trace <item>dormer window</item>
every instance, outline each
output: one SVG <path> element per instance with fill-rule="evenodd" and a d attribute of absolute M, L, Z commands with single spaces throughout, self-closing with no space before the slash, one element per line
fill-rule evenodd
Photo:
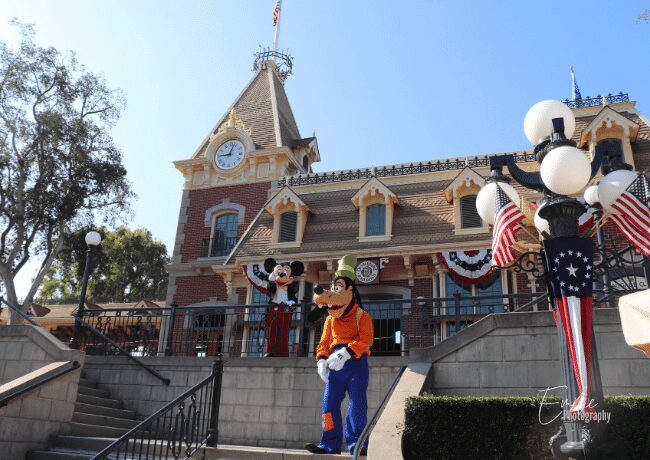
<path fill-rule="evenodd" d="M 461 227 L 463 229 L 474 228 L 479 228 L 483 226 L 483 223 L 477 211 L 476 204 L 476 195 L 468 195 L 461 198 L 460 199 Z"/>
<path fill-rule="evenodd" d="M 386 223 L 386 206 L 383 204 L 375 204 L 367 207 L 366 212 L 366 236 L 376 236 L 385 235 Z"/>
<path fill-rule="evenodd" d="M 297 212 L 290 212 L 292 211 L 281 214 L 280 219 L 280 224 L 279 243 L 291 242 L 295 242 L 296 241 L 298 214 Z"/>
<path fill-rule="evenodd" d="M 397 196 L 384 184 L 375 177 L 373 177 L 358 191 L 352 199 L 353 204 L 359 209 L 359 242 L 388 241 L 392 238 L 392 229 L 394 209 L 395 205 L 399 203 Z"/>
<path fill-rule="evenodd" d="M 266 206 L 265 210 L 273 216 L 273 229 L 272 240 L 274 248 L 300 247 L 302 240 L 307 220 L 309 210 L 306 204 L 302 200 L 290 187 L 286 186 L 273 197 Z"/>
<path fill-rule="evenodd" d="M 477 173 L 470 167 L 465 167 L 446 188 L 444 192 L 446 200 L 453 206 L 453 217 L 454 233 L 458 235 L 488 233 L 490 228 L 483 222 L 478 213 L 476 207 L 476 198 L 478 193 L 485 182 L 484 178 Z"/>
<path fill-rule="evenodd" d="M 606 170 L 614 166 L 625 162 L 624 154 L 621 140 L 615 139 L 609 139 L 598 142 L 595 149 L 596 153 L 602 153 L 603 157 L 603 170 Z"/>

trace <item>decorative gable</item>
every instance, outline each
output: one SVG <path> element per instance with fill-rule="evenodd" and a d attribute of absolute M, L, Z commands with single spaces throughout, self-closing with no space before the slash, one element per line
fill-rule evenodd
<path fill-rule="evenodd" d="M 357 209 L 358 209 L 371 203 L 378 203 L 380 202 L 387 205 L 392 204 L 399 204 L 399 199 L 388 187 L 375 177 L 370 178 L 352 198 L 352 202 Z"/>
<path fill-rule="evenodd" d="M 473 194 L 476 195 L 485 184 L 485 179 L 470 167 L 465 167 L 444 190 L 445 197 L 448 203 L 453 203 L 455 198 L 460 198 L 467 195 Z"/>

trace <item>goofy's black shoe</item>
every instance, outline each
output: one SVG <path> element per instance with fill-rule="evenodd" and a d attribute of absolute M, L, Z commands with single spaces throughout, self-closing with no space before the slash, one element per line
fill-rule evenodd
<path fill-rule="evenodd" d="M 305 445 L 305 449 L 312 453 L 317 454 L 340 454 L 340 450 L 335 452 L 329 452 L 325 449 L 320 447 L 317 445 L 313 443 L 309 443 Z"/>

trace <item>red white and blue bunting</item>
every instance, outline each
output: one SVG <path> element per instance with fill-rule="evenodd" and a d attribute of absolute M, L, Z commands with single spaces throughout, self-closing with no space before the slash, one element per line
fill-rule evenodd
<path fill-rule="evenodd" d="M 444 252 L 437 254 L 438 259 L 448 270 L 451 276 L 461 283 L 468 284 L 480 284 L 488 280 L 493 274 L 491 263 L 491 249 L 485 249 L 483 250 L 455 251 Z"/>

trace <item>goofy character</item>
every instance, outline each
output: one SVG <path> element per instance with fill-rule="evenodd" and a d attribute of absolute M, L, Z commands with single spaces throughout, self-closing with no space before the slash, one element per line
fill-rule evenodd
<path fill-rule="evenodd" d="M 363 446 L 357 446 L 357 442 L 367 422 L 367 390 L 369 378 L 368 358 L 373 340 L 373 322 L 371 316 L 362 308 L 360 296 L 355 286 L 356 257 L 347 254 L 340 261 L 330 290 L 324 290 L 318 285 L 314 290 L 313 302 L 320 308 L 327 310 L 328 314 L 316 353 L 318 359 L 317 368 L 319 375 L 326 385 L 322 405 L 323 431 L 320 442 L 306 444 L 304 448 L 313 453 L 336 454 L 341 453 L 342 435 L 342 423 L 340 407 L 347 391 L 349 398 L 349 404 L 346 418 L 345 437 L 348 450 L 352 453 L 356 447 L 361 449 L 360 454 L 365 455 L 367 448 L 367 439 Z"/>
<path fill-rule="evenodd" d="M 272 258 L 267 258 L 264 262 L 264 270 L 268 275 L 268 279 L 264 280 L 261 273 L 249 273 L 245 267 L 244 273 L 254 287 L 269 296 L 269 307 L 265 318 L 266 351 L 265 357 L 289 357 L 288 341 L 290 325 L 293 311 L 293 306 L 297 301 L 297 293 L 293 285 L 295 278 L 301 275 L 304 270 L 303 262 L 297 261 L 289 263 L 278 263 Z"/>

